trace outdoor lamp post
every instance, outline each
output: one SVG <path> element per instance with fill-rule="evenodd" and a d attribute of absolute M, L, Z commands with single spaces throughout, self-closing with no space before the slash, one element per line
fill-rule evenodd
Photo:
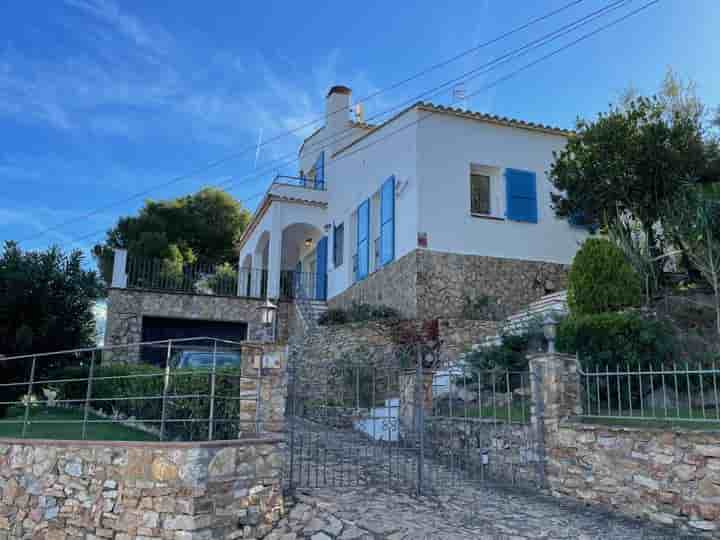
<path fill-rule="evenodd" d="M 555 343 L 557 335 L 557 323 L 552 316 L 547 316 L 543 323 L 543 332 L 544 336 L 548 343 L 548 353 L 555 353 Z"/>
<path fill-rule="evenodd" d="M 261 319 L 262 324 L 267 327 L 271 328 L 271 337 L 270 341 L 275 341 L 274 324 L 276 320 L 276 314 L 278 307 L 274 304 L 267 298 L 266 298 L 263 304 L 259 307 Z"/>

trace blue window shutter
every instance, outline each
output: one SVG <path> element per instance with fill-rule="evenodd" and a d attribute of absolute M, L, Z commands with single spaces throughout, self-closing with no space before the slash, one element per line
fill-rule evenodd
<path fill-rule="evenodd" d="M 316 275 L 315 298 L 317 300 L 325 300 L 327 295 L 327 271 L 328 249 L 328 237 L 324 235 L 318 243 L 316 249 Z"/>
<path fill-rule="evenodd" d="M 393 261 L 394 257 L 394 246 L 395 226 L 394 222 L 395 212 L 395 177 L 391 176 L 384 183 L 381 189 L 380 236 L 380 262 L 383 266 Z"/>
<path fill-rule="evenodd" d="M 536 176 L 534 172 L 511 169 L 507 169 L 505 173 L 507 201 L 507 218 L 511 220 L 518 221 L 536 223 L 538 222 L 538 211 L 536 181 Z"/>
<path fill-rule="evenodd" d="M 358 208 L 357 215 L 357 271 L 356 276 L 357 280 L 361 280 L 368 276 L 369 270 L 369 200 L 365 200 Z"/>
<path fill-rule="evenodd" d="M 315 169 L 316 173 L 315 178 L 315 187 L 318 189 L 325 189 L 324 162 L 324 151 L 320 153 L 320 154 L 315 164 Z"/>

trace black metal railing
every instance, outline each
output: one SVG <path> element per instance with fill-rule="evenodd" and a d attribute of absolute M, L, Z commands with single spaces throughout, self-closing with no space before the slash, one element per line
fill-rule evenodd
<path fill-rule="evenodd" d="M 313 179 L 304 177 L 284 176 L 279 175 L 274 178 L 273 184 L 287 185 L 322 191 L 326 190 L 326 185 L 324 180 L 320 181 Z"/>
<path fill-rule="evenodd" d="M 267 269 L 239 268 L 228 263 L 220 264 L 207 264 L 203 263 L 179 264 L 169 260 L 143 257 L 129 257 L 127 264 L 127 288 L 139 289 L 164 290 L 170 291 L 212 295 L 262 297 L 266 296 L 267 290 L 268 273 Z"/>
<path fill-rule="evenodd" d="M 300 272 L 293 270 L 282 270 L 280 278 L 280 297 L 287 299 L 295 299 L 326 300 L 326 293 L 324 283 L 325 278 L 316 273 L 306 272 Z"/>

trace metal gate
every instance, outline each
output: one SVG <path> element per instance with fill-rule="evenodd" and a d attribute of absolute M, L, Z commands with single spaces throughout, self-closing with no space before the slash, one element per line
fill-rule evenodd
<path fill-rule="evenodd" d="M 538 384 L 531 384 L 530 373 L 499 370 L 481 370 L 462 362 L 446 366 L 439 366 L 437 349 L 421 345 L 364 348 L 330 362 L 299 359 L 289 365 L 289 398 L 288 403 L 289 453 L 285 480 L 290 488 L 365 485 L 383 485 L 416 492 L 429 492 L 465 483 L 542 486 L 544 481 L 542 426 L 531 422 L 531 411 L 542 411 Z"/>

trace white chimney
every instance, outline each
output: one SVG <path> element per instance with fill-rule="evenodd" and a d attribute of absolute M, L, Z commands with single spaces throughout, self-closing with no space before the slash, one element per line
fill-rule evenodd
<path fill-rule="evenodd" d="M 326 109 L 324 143 L 327 147 L 326 152 L 326 159 L 336 151 L 351 142 L 350 134 L 346 132 L 349 126 L 350 114 L 351 110 L 350 105 L 352 90 L 344 86 L 333 86 L 329 91 L 326 98 Z"/>

